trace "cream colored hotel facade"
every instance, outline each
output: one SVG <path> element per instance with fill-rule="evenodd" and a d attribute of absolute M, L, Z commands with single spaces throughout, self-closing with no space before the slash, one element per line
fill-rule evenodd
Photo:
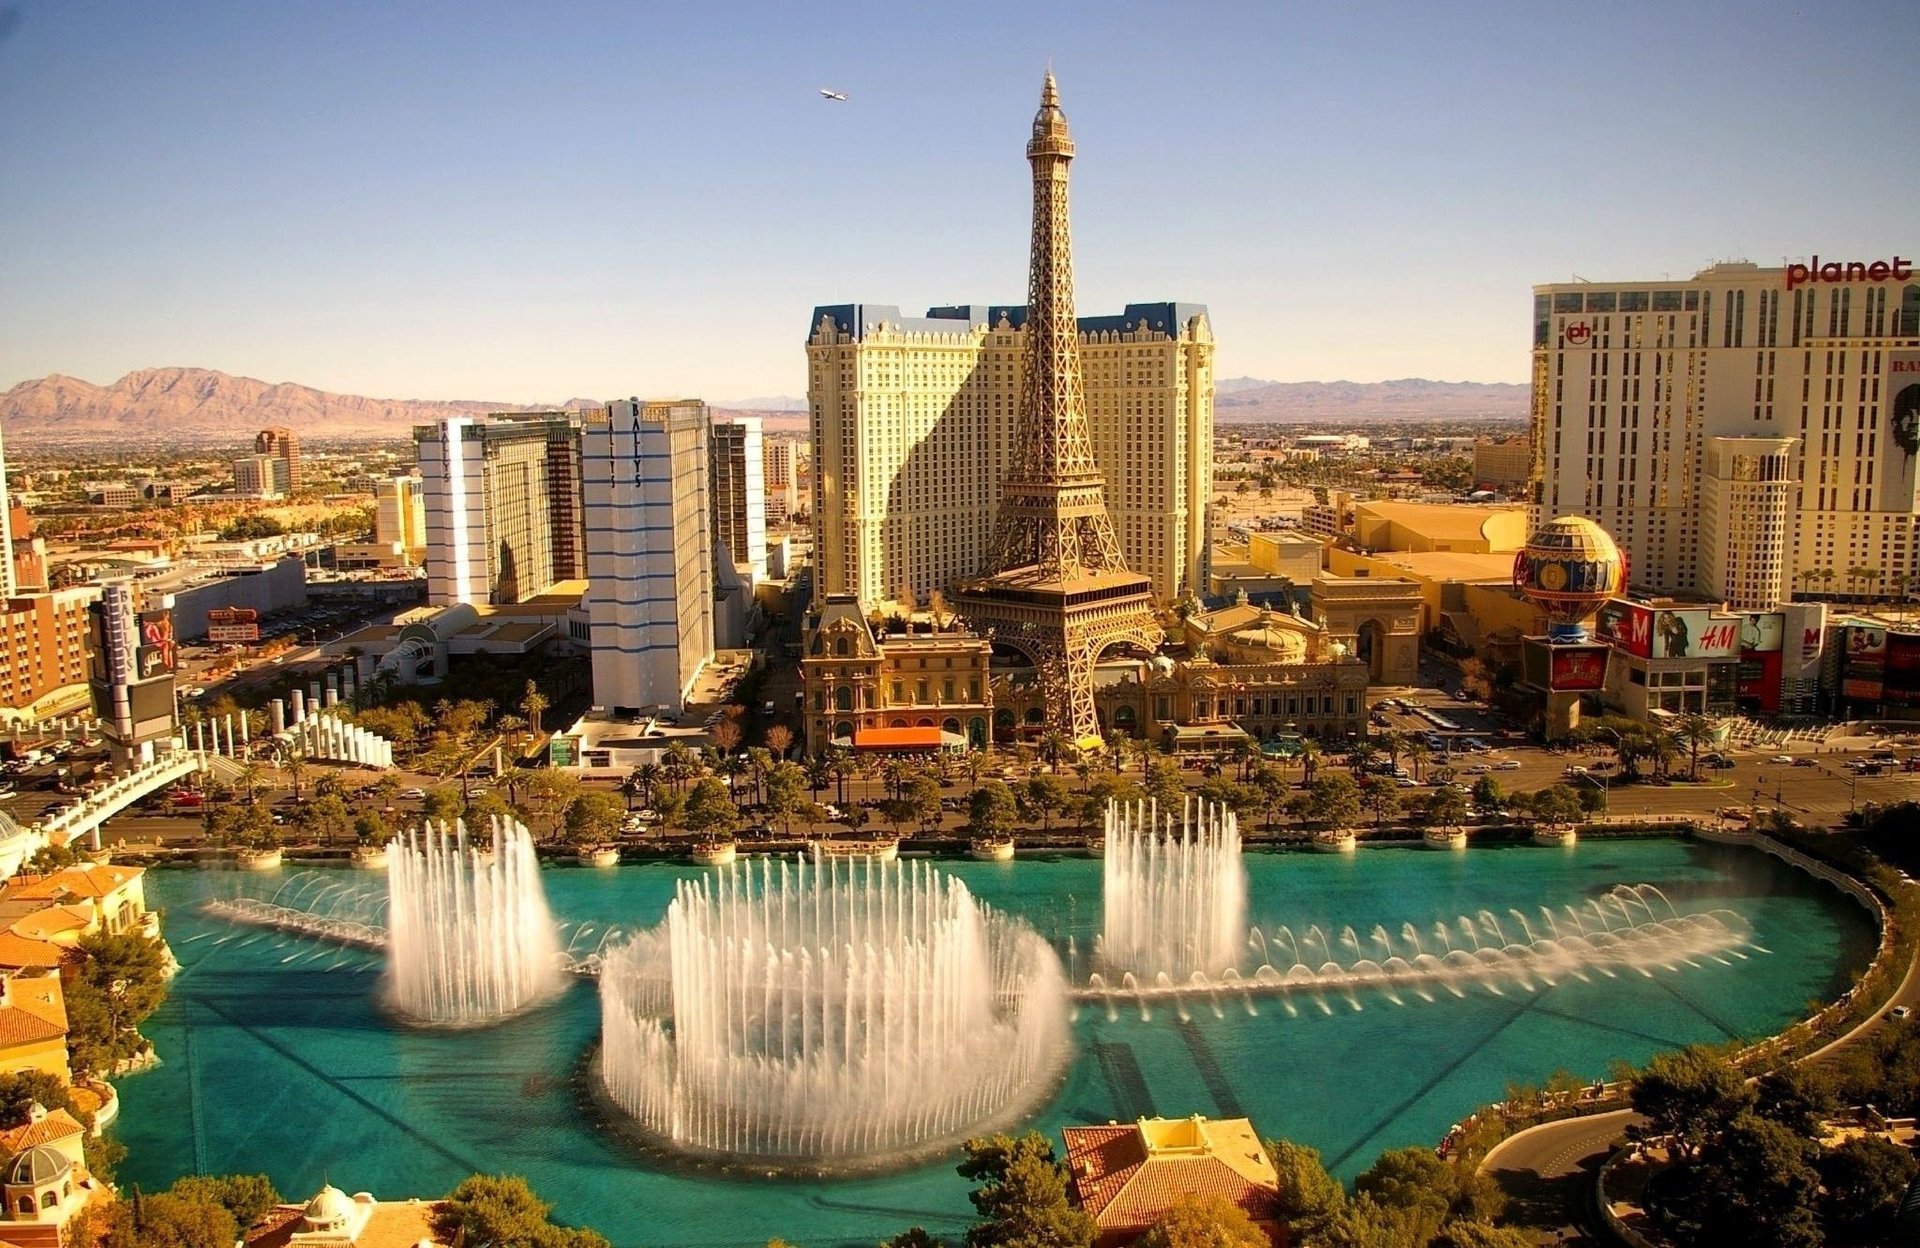
<path fill-rule="evenodd" d="M 910 587 L 918 599 L 984 572 L 1002 482 L 1011 462 L 1024 356 L 1024 308 L 972 305 L 931 309 L 925 317 L 903 316 L 894 305 L 854 304 L 816 307 L 806 349 L 815 489 L 815 599 L 848 592 L 872 606 Z M 1205 306 L 1181 303 L 1129 304 L 1120 316 L 1080 318 L 1080 349 L 1093 451 L 1106 480 L 1106 500 L 1129 568 L 1151 578 L 1156 596 L 1170 603 L 1204 590 L 1207 506 L 1212 490 L 1213 342 Z"/>
<path fill-rule="evenodd" d="M 1738 609 L 1766 609 L 1800 591 L 1895 590 L 1900 576 L 1920 576 L 1920 283 L 1911 260 L 1897 257 L 1841 260 L 1815 256 L 1778 269 L 1722 262 L 1681 281 L 1552 284 L 1534 287 L 1531 504 L 1535 523 L 1563 515 L 1588 516 L 1612 533 L 1627 556 L 1633 586 L 1722 596 Z M 1878 581 L 1850 585 L 1851 569 L 1877 570 Z"/>

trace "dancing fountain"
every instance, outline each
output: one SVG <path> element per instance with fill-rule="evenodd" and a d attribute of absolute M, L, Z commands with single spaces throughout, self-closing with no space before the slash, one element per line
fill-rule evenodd
<path fill-rule="evenodd" d="M 492 819 L 490 849 L 469 844 L 465 823 L 427 825 L 390 843 L 387 943 L 390 993 L 394 1006 L 414 1020 L 434 1025 L 473 1026 L 495 1021 L 557 994 L 566 982 L 555 926 L 550 917 L 531 836 L 517 821 Z"/>
<path fill-rule="evenodd" d="M 1055 1087 L 1069 1056 L 1066 979 L 1056 954 L 1034 930 L 977 902 L 963 883 L 920 864 L 816 860 L 735 865 L 706 880 L 682 881 L 664 923 L 606 955 L 602 969 L 603 1044 L 600 1071 L 606 1092 L 651 1145 L 707 1160 L 804 1173 L 902 1166 L 950 1148 L 965 1137 L 1015 1125 Z"/>
<path fill-rule="evenodd" d="M 1268 934 L 1245 920 L 1247 886 L 1236 821 L 1227 809 L 1189 799 L 1178 823 L 1155 805 L 1108 803 L 1103 928 L 1095 947 L 1094 967 L 1074 998 L 1104 1004 L 1115 1018 L 1119 1001 L 1171 1000 L 1184 1011 L 1187 999 L 1204 999 L 1217 1011 L 1222 997 L 1236 997 L 1252 1011 L 1254 996 L 1333 989 L 1348 992 L 1373 987 L 1398 1004 L 1402 988 L 1430 1000 L 1432 985 L 1458 996 L 1471 984 L 1498 993 L 1511 984 L 1528 990 L 1566 978 L 1652 972 L 1709 959 L 1741 958 L 1751 930 L 1740 916 L 1726 909 L 1682 914 L 1652 885 L 1617 885 L 1606 895 L 1558 914 L 1544 907 L 1536 917 L 1510 910 L 1506 924 L 1486 910 L 1435 925 L 1428 933 L 1404 923 L 1397 938 L 1376 924 L 1364 939 L 1349 925 L 1332 936 L 1316 924 L 1297 935 L 1285 925 Z"/>
<path fill-rule="evenodd" d="M 1140 981 L 1190 979 L 1195 975 L 1218 976 L 1237 966 L 1245 939 L 1247 884 L 1236 817 L 1227 808 L 1188 797 L 1179 824 L 1155 802 L 1143 801 L 1129 805 L 1110 801 L 1105 818 L 1105 854 L 1103 864 L 1103 926 L 1097 952 L 1102 973 L 1113 980 L 1129 974 Z"/>

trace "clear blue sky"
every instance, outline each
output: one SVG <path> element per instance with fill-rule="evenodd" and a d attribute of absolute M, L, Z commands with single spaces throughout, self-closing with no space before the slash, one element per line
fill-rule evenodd
<path fill-rule="evenodd" d="M 0 386 L 57 371 L 104 383 L 135 367 L 189 365 L 373 396 L 543 401 L 631 394 L 731 398 L 804 393 L 802 339 L 814 304 L 1023 300 L 1029 203 L 1023 143 L 1049 56 L 1079 145 L 1073 193 L 1079 309 L 1114 313 L 1127 300 L 1187 299 L 1211 306 L 1222 377 L 1525 380 L 1532 283 L 1683 276 L 1718 258 L 1880 258 L 1920 251 L 1920 163 L 1908 134 L 1920 107 L 1920 3 L 1864 3 L 1191 4 L 811 3 L 180 3 L 8 0 L 0 40 Z"/>

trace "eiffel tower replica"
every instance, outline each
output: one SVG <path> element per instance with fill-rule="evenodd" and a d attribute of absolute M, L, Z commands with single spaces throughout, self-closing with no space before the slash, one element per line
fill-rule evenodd
<path fill-rule="evenodd" d="M 1093 668 L 1103 652 L 1118 643 L 1152 651 L 1162 636 L 1154 613 L 1150 578 L 1127 569 L 1105 502 L 1103 476 L 1091 452 L 1073 294 L 1067 175 L 1075 151 L 1050 70 L 1027 148 L 1034 191 L 1024 388 L 1016 429 L 1016 452 L 1002 492 L 990 565 L 979 579 L 960 587 L 955 605 L 976 629 L 1029 656 L 1039 670 L 1048 706 L 1048 725 L 1078 744 L 1099 738 L 1093 691 Z"/>

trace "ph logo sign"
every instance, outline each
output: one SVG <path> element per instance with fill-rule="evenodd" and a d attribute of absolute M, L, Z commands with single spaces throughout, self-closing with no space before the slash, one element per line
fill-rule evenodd
<path fill-rule="evenodd" d="M 1592 328 L 1588 323 L 1578 322 L 1566 326 L 1563 330 L 1563 339 L 1569 346 L 1582 346 L 1590 344 L 1592 337 Z"/>

